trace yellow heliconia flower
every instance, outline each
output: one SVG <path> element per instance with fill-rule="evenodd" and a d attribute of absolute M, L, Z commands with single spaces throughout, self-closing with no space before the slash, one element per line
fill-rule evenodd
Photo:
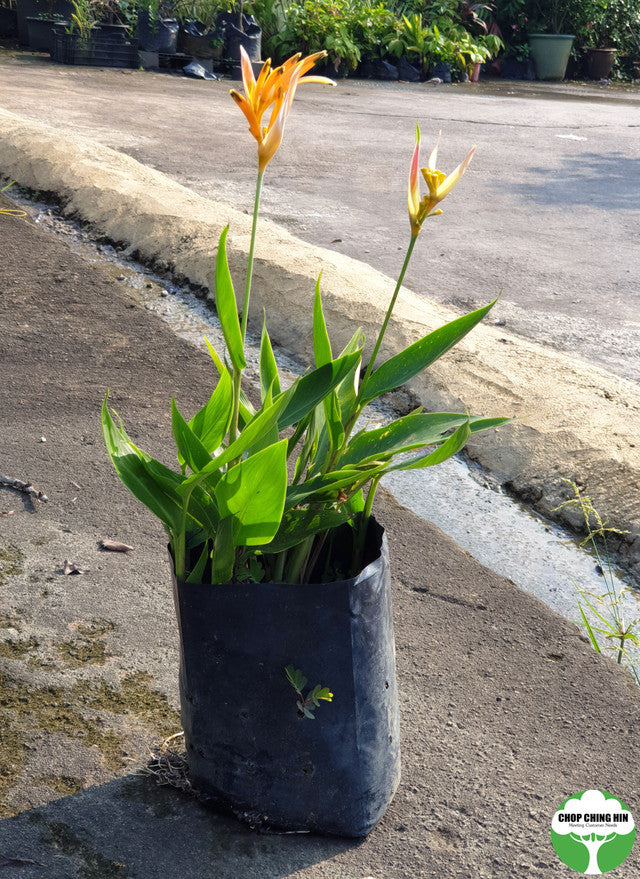
<path fill-rule="evenodd" d="M 440 134 L 437 143 L 430 156 L 428 166 L 422 169 L 422 173 L 429 190 L 428 194 L 420 198 L 418 177 L 420 140 L 420 129 L 416 124 L 416 143 L 411 163 L 408 193 L 408 205 L 412 237 L 418 236 L 425 219 L 429 216 L 436 215 L 443 212 L 436 207 L 449 193 L 458 182 L 466 170 L 476 150 L 475 145 L 470 151 L 461 164 L 448 176 L 436 169 L 437 155 L 440 139 Z"/>
<path fill-rule="evenodd" d="M 231 90 L 231 95 L 245 115 L 249 123 L 249 130 L 258 142 L 259 171 L 263 172 L 281 144 L 285 123 L 299 83 L 321 83 L 335 86 L 335 82 L 323 76 L 304 76 L 319 59 L 326 57 L 327 53 L 323 51 L 302 58 L 301 53 L 294 55 L 278 67 L 271 69 L 270 59 L 265 62 L 256 82 L 251 62 L 245 50 L 241 46 L 241 61 L 244 95 L 239 94 L 236 90 Z M 261 121 L 267 110 L 271 111 L 268 123 L 264 126 Z"/>

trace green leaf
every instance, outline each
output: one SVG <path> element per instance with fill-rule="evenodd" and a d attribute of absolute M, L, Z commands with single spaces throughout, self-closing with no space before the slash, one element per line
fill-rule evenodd
<path fill-rule="evenodd" d="M 172 397 L 172 427 L 180 461 L 185 463 L 195 472 L 200 470 L 212 461 L 211 456 L 179 412 Z"/>
<path fill-rule="evenodd" d="M 270 388 L 273 395 L 276 396 L 281 392 L 278 370 L 266 326 L 266 315 L 264 315 L 260 351 L 260 379 L 262 400 L 263 402 Z"/>
<path fill-rule="evenodd" d="M 405 383 L 433 363 L 466 335 L 489 311 L 497 300 L 493 300 L 490 304 L 450 322 L 422 338 L 385 362 L 371 374 L 365 385 L 361 386 L 359 398 L 362 403 L 367 402 Z"/>
<path fill-rule="evenodd" d="M 221 520 L 215 535 L 212 558 L 212 584 L 221 584 L 230 582 L 233 577 L 233 571 L 235 559 L 235 548 L 234 521 L 229 517 Z"/>
<path fill-rule="evenodd" d="M 359 360 L 361 353 L 358 351 L 332 361 L 297 379 L 290 389 L 292 395 L 286 407 L 278 421 L 278 428 L 282 430 L 298 422 L 307 415 L 348 375 L 355 363 Z"/>
<path fill-rule="evenodd" d="M 332 361 L 332 356 L 331 345 L 327 329 L 322 305 L 320 289 L 321 274 L 316 283 L 314 303 L 313 328 L 313 339 L 315 360 L 317 368 Z"/>
<path fill-rule="evenodd" d="M 217 310 L 230 359 L 235 369 L 243 370 L 246 366 L 242 336 L 238 314 L 237 303 L 228 264 L 226 249 L 226 242 L 229 226 L 227 225 L 220 236 L 216 261 L 216 289 L 215 298 Z"/>
<path fill-rule="evenodd" d="M 130 440 L 122 426 L 116 426 L 108 410 L 108 393 L 102 404 L 102 431 L 107 451 L 120 478 L 133 495 L 157 516 L 171 532 L 177 529 L 182 517 L 182 503 L 178 488 L 182 482 L 182 476 L 167 468 L 137 448 Z M 151 468 L 150 462 L 156 466 Z"/>
<path fill-rule="evenodd" d="M 203 336 L 208 349 L 209 353 L 220 376 L 222 376 L 224 372 L 228 372 L 227 368 L 212 344 L 206 336 Z"/>
<path fill-rule="evenodd" d="M 384 472 L 401 471 L 406 470 L 421 469 L 439 464 L 458 453 L 465 445 L 468 440 L 470 433 L 469 421 L 465 421 L 450 437 L 431 453 L 417 458 L 410 459 L 409 461 L 401 462 L 386 468 Z"/>
<path fill-rule="evenodd" d="M 472 433 L 497 427 L 509 421 L 507 418 L 488 419 L 480 417 L 469 418 L 466 414 L 452 413 L 419 413 L 405 416 L 383 427 L 370 431 L 362 431 L 353 437 L 338 462 L 340 466 L 356 466 L 373 459 L 382 459 L 418 448 L 443 442 L 450 432 L 469 420 Z"/>
<path fill-rule="evenodd" d="M 209 548 L 209 543 L 206 539 L 197 562 L 190 574 L 186 577 L 186 582 L 195 583 L 201 583 L 206 565 L 210 555 Z"/>
<path fill-rule="evenodd" d="M 322 687 L 317 685 L 313 690 L 310 695 L 316 702 L 320 700 L 331 702 L 333 698 L 333 694 L 328 687 Z"/>
<path fill-rule="evenodd" d="M 360 470 L 355 468 L 348 468 L 313 477 L 298 485 L 289 486 L 287 490 L 286 510 L 303 503 L 323 502 L 333 498 L 341 489 L 345 489 L 347 494 L 358 489 L 372 478 L 380 473 L 385 468 L 381 467 L 371 467 L 373 468 Z"/>
<path fill-rule="evenodd" d="M 202 484 L 206 483 L 213 489 L 222 473 L 224 467 L 242 456 L 247 450 L 258 443 L 272 428 L 277 423 L 282 411 L 289 399 L 290 389 L 280 395 L 272 405 L 265 405 L 251 420 L 243 429 L 240 436 L 198 473 L 192 474 L 186 478 L 183 484 L 185 490 L 189 490 L 193 483 Z"/>
<path fill-rule="evenodd" d="M 298 545 L 309 537 L 325 531 L 335 529 L 350 519 L 353 515 L 346 507 L 342 509 L 317 510 L 309 508 L 295 509 L 288 509 L 284 512 L 280 526 L 272 541 L 264 549 L 265 553 L 277 553 L 285 551 Z"/>
<path fill-rule="evenodd" d="M 229 427 L 232 415 L 232 380 L 228 370 L 224 368 L 217 385 L 209 400 L 189 422 L 189 426 L 209 454 L 213 454 L 223 442 Z"/>
<path fill-rule="evenodd" d="M 276 534 L 282 518 L 287 486 L 286 439 L 262 450 L 232 467 L 224 474 L 215 487 L 215 494 L 221 517 L 231 517 L 234 521 L 234 540 L 236 546 L 244 545 L 249 546 L 268 544 Z"/>
<path fill-rule="evenodd" d="M 285 671 L 287 679 L 293 688 L 299 693 L 303 690 L 307 683 L 307 679 L 303 674 L 301 670 L 297 670 L 291 665 L 285 666 Z"/>

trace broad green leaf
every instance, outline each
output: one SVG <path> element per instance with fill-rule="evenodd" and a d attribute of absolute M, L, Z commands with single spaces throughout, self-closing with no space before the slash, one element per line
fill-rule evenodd
<path fill-rule="evenodd" d="M 258 443 L 277 423 L 283 409 L 288 404 L 290 389 L 281 394 L 271 406 L 264 406 L 243 429 L 238 438 L 198 473 L 191 474 L 183 483 L 184 490 L 189 490 L 194 483 L 199 484 L 207 484 L 213 489 L 226 466 L 242 456 L 247 450 Z"/>
<path fill-rule="evenodd" d="M 227 224 L 220 236 L 216 261 L 216 289 L 215 298 L 217 310 L 230 359 L 235 369 L 243 370 L 246 366 L 242 336 L 238 314 L 237 303 L 228 264 L 226 249 L 226 241 L 229 228 Z"/>
<path fill-rule="evenodd" d="M 107 451 L 120 478 L 133 495 L 161 520 L 167 529 L 175 531 L 178 527 L 182 517 L 182 503 L 178 488 L 182 481 L 182 476 L 172 471 L 139 450 L 131 441 L 122 427 L 116 426 L 108 409 L 108 394 L 102 404 L 102 430 Z M 148 462 L 153 462 L 156 466 L 154 473 Z"/>
<path fill-rule="evenodd" d="M 385 468 L 381 467 L 372 467 L 374 468 L 361 470 L 353 468 L 330 472 L 324 475 L 319 475 L 307 480 L 299 485 L 292 485 L 287 489 L 286 506 L 287 510 L 302 503 L 309 503 L 320 502 L 331 498 L 338 492 L 344 489 L 347 494 L 357 490 L 369 480 L 380 473 Z"/>
<path fill-rule="evenodd" d="M 234 544 L 249 546 L 268 544 L 273 538 L 279 528 L 284 508 L 287 485 L 286 439 L 262 450 L 229 468 L 214 488 L 220 515 L 234 519 Z"/>
<path fill-rule="evenodd" d="M 313 337 L 314 351 L 316 366 L 319 367 L 331 362 L 332 356 L 331 345 L 327 329 L 321 299 L 320 284 L 321 274 L 316 283 L 314 303 L 313 328 Z"/>
<path fill-rule="evenodd" d="M 338 527 L 350 519 L 353 515 L 347 508 L 339 509 L 317 510 L 305 508 L 301 509 L 287 509 L 284 513 L 281 524 L 272 541 L 264 547 L 264 553 L 278 553 L 290 549 L 309 537 Z"/>
<path fill-rule="evenodd" d="M 385 472 L 420 469 L 439 464 L 458 453 L 465 446 L 470 434 L 470 428 L 467 420 L 450 437 L 431 453 L 421 457 L 413 458 L 408 461 L 398 463 L 387 468 L 385 468 Z"/>
<path fill-rule="evenodd" d="M 349 373 L 361 355 L 358 351 L 332 361 L 297 379 L 290 389 L 292 395 L 278 422 L 279 429 L 282 430 L 296 423 L 309 414 Z"/>
<path fill-rule="evenodd" d="M 480 322 L 493 306 L 496 300 L 490 304 L 450 322 L 422 338 L 385 362 L 371 374 L 367 382 L 360 389 L 359 398 L 361 402 L 367 402 L 402 385 L 429 366 L 452 347 Z"/>
<path fill-rule="evenodd" d="M 230 425 L 232 413 L 232 381 L 229 373 L 225 368 L 220 377 L 218 383 L 209 400 L 205 405 L 189 422 L 189 426 L 209 454 L 214 453 L 223 442 Z"/>
<path fill-rule="evenodd" d="M 179 412 L 172 397 L 172 426 L 174 438 L 178 450 L 179 460 L 186 463 L 195 472 L 200 470 L 212 461 L 211 456 Z"/>
<path fill-rule="evenodd" d="M 281 392 L 278 370 L 266 326 L 266 314 L 263 323 L 260 352 L 260 379 L 262 400 L 263 402 L 270 388 L 275 397 Z"/>
<path fill-rule="evenodd" d="M 359 465 L 371 459 L 380 459 L 425 446 L 438 444 L 444 441 L 450 432 L 469 420 L 472 433 L 500 426 L 510 420 L 505 418 L 486 419 L 479 417 L 468 418 L 467 414 L 449 413 L 421 413 L 406 416 L 378 429 L 360 432 L 351 439 L 344 454 L 339 459 L 339 466 Z"/>

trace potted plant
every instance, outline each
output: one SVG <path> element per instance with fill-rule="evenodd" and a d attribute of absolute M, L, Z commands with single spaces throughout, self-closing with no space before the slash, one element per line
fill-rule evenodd
<path fill-rule="evenodd" d="M 116 67 L 137 67 L 138 55 L 136 46 L 126 40 L 126 33 L 118 30 L 114 33 L 100 28 L 99 16 L 103 11 L 102 4 L 98 5 L 90 0 L 73 0 L 73 10 L 70 24 L 63 30 L 55 30 L 55 44 L 53 58 L 60 63 L 78 65 Z"/>
<path fill-rule="evenodd" d="M 55 5 L 55 0 L 46 0 L 46 11 L 41 11 L 34 15 L 26 16 L 29 48 L 36 51 L 46 51 L 53 54 L 54 46 L 54 28 L 63 27 L 69 24 L 68 18 L 62 14 L 54 11 Z"/>
<path fill-rule="evenodd" d="M 624 45 L 627 29 L 632 30 L 633 10 L 625 0 L 591 0 L 585 7 L 585 20 L 578 33 L 578 40 L 586 55 L 587 73 L 591 79 L 605 79 L 610 75 L 618 48 Z M 636 6 L 636 22 L 639 17 Z"/>
<path fill-rule="evenodd" d="M 528 12 L 529 22 L 529 44 L 531 56 L 535 66 L 537 80 L 560 80 L 564 79 L 575 36 L 575 32 L 583 14 L 582 0 L 531 0 Z"/>
<path fill-rule="evenodd" d="M 226 0 L 175 0 L 173 12 L 180 25 L 178 36 L 178 51 L 196 58 L 206 60 L 220 60 L 223 54 L 224 36 L 224 24 L 221 20 L 221 13 L 230 12 L 233 4 Z"/>
<path fill-rule="evenodd" d="M 257 81 L 247 54 L 242 52 L 244 95 L 231 91 L 258 143 L 258 175 L 243 301 L 239 312 L 227 258 L 227 227 L 221 234 L 216 260 L 215 297 L 226 346 L 225 358 L 208 343 L 219 381 L 206 404 L 189 418 L 172 401 L 172 424 L 178 463 L 172 470 L 134 445 L 105 399 L 101 419 L 107 450 L 121 480 L 162 522 L 167 531 L 181 644 L 181 708 L 191 780 L 195 787 L 252 822 L 352 836 L 365 836 L 380 819 L 399 781 L 398 715 L 386 536 L 371 514 L 376 491 L 384 472 L 430 467 L 457 453 L 473 432 L 495 428 L 507 419 L 417 410 L 383 427 L 369 428 L 361 422 L 368 403 L 418 374 L 459 341 L 487 314 L 493 303 L 461 317 L 419 339 L 399 354 L 381 358 L 382 345 L 411 255 L 426 219 L 441 213 L 439 205 L 464 174 L 475 149 L 448 177 L 437 169 L 437 145 L 422 173 L 429 190 L 421 197 L 419 182 L 419 128 L 410 168 L 408 202 L 410 234 L 406 257 L 367 365 L 363 362 L 365 342 L 359 329 L 338 355 L 331 344 L 318 281 L 310 321 L 313 366 L 286 389 L 281 380 L 264 318 L 261 338 L 259 399 L 241 385 L 247 360 L 245 347 L 261 189 L 266 168 L 277 151 L 297 85 L 331 80 L 305 75 L 326 53 L 294 57 L 273 70 L 267 61 Z"/>
<path fill-rule="evenodd" d="M 0 0 L 0 39 L 14 38 L 18 36 L 17 12 L 14 0 Z"/>
<path fill-rule="evenodd" d="M 166 5 L 162 0 L 146 0 L 137 7 L 137 36 L 139 48 L 143 51 L 170 55 L 176 53 L 179 28 L 178 20 L 173 16 L 172 6 Z"/>

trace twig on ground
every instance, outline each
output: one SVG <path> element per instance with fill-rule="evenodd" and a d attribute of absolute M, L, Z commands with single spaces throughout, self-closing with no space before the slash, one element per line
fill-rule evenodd
<path fill-rule="evenodd" d="M 35 488 L 31 483 L 27 483 L 15 478 L 0 475 L 0 485 L 4 485 L 27 494 L 33 498 L 47 502 L 48 498 L 45 493 Z"/>

